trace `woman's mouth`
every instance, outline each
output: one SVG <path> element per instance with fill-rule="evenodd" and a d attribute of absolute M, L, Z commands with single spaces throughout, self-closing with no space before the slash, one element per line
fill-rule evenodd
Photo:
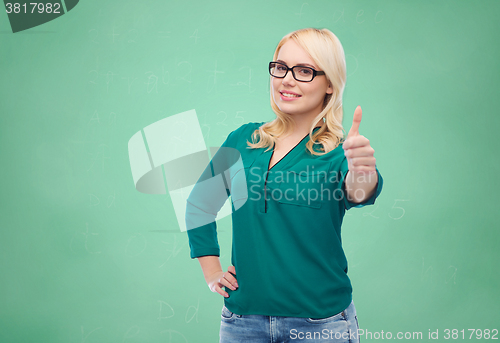
<path fill-rule="evenodd" d="M 300 95 L 297 95 L 284 92 L 280 92 L 280 97 L 281 99 L 286 101 L 295 100 L 301 97 Z"/>

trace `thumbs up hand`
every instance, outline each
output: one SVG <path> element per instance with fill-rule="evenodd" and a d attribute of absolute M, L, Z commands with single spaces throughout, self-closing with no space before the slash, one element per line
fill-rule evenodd
<path fill-rule="evenodd" d="M 358 106 L 355 111 L 353 118 L 353 123 L 347 137 L 343 144 L 344 153 L 348 161 L 348 168 L 350 172 L 361 174 L 371 174 L 376 173 L 375 164 L 376 160 L 374 156 L 374 150 L 370 145 L 369 139 L 359 134 L 359 128 L 362 117 L 362 111 L 360 106 Z"/>

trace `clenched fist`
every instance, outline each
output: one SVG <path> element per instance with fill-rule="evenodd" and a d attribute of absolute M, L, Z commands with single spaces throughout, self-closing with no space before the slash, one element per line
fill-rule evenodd
<path fill-rule="evenodd" d="M 344 152 L 348 162 L 348 168 L 350 172 L 361 174 L 371 174 L 376 173 L 375 165 L 376 161 L 374 154 L 374 150 L 370 145 L 369 139 L 359 134 L 359 128 L 362 117 L 362 111 L 360 106 L 358 106 L 355 111 L 353 118 L 353 123 L 346 139 L 343 144 Z"/>

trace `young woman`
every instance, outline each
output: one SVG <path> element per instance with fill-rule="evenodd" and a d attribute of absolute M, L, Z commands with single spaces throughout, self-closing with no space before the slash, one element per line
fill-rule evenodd
<path fill-rule="evenodd" d="M 279 43 L 269 65 L 271 106 L 277 118 L 269 122 L 253 122 L 243 125 L 230 133 L 212 161 L 218 161 L 218 166 L 207 167 L 214 185 L 218 179 L 225 192 L 208 191 L 197 184 L 188 198 L 186 219 L 192 259 L 198 257 L 206 282 L 211 290 L 225 296 L 221 315 L 220 342 L 359 342 L 359 330 L 345 255 L 341 243 L 341 224 L 346 210 L 372 204 L 381 191 L 383 180 L 375 164 L 374 151 L 367 138 L 359 134 L 361 107 L 355 109 L 353 125 L 344 139 L 342 97 L 346 80 L 346 68 L 343 48 L 337 37 L 327 29 L 306 28 L 287 34 Z M 230 194 L 232 198 L 233 234 L 231 264 L 225 272 L 221 269 L 215 222 L 215 215 Z M 197 213 L 212 218 L 200 222 L 192 219 Z M 238 157 L 218 154 L 227 149 L 237 152 Z M 232 167 L 237 159 L 243 166 L 235 172 Z"/>

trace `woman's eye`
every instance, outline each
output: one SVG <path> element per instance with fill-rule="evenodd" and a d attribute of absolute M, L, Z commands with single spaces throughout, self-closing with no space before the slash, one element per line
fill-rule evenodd
<path fill-rule="evenodd" d="M 302 69 L 301 68 L 300 73 L 307 75 L 311 74 L 311 70 L 309 69 Z"/>

